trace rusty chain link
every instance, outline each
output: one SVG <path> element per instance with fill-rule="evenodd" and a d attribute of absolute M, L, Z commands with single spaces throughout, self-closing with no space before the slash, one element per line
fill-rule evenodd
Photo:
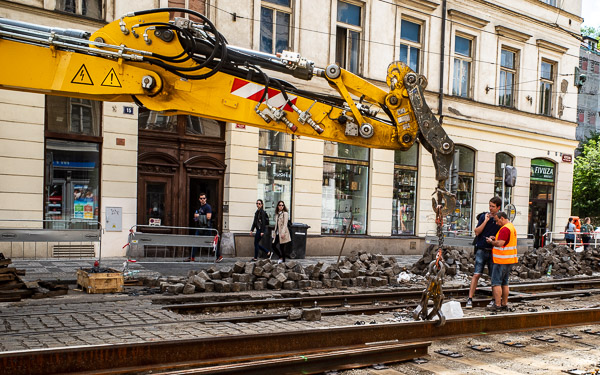
<path fill-rule="evenodd" d="M 448 209 L 448 202 L 454 201 L 454 196 L 443 188 L 442 181 L 436 190 L 437 199 L 432 199 L 433 208 L 436 215 L 436 232 L 438 239 L 438 250 L 435 259 L 431 261 L 428 267 L 427 275 L 428 283 L 426 288 L 423 292 L 421 300 L 419 304 L 413 312 L 413 319 L 431 320 L 436 314 L 439 318 L 437 326 L 445 325 L 445 318 L 441 310 L 442 305 L 444 300 L 444 296 L 442 288 L 443 280 L 447 266 L 444 260 L 442 247 L 444 242 L 443 223 L 443 217 L 446 213 Z M 429 300 L 432 300 L 433 306 L 430 311 L 428 308 Z"/>

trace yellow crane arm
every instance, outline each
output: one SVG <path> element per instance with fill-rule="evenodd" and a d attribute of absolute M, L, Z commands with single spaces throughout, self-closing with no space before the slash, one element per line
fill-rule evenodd
<path fill-rule="evenodd" d="M 0 88 L 107 101 L 133 101 L 151 110 L 192 115 L 365 147 L 406 150 L 418 139 L 433 155 L 437 178 L 444 196 L 443 182 L 448 178 L 454 145 L 427 106 L 423 94 L 427 80 L 400 62 L 390 63 L 386 78 L 388 92 L 334 64 L 321 69 L 298 54 L 286 51 L 276 56 L 231 46 L 204 15 L 184 9 L 168 8 L 130 13 L 91 34 L 78 30 L 51 28 L 0 18 Z M 340 95 L 330 95 L 303 90 L 281 79 L 270 77 L 264 70 L 275 71 L 306 80 L 325 79 Z M 170 11 L 192 12 L 201 21 L 195 22 L 185 18 L 170 19 Z M 447 209 L 451 209 L 447 199 L 438 194 Z"/>

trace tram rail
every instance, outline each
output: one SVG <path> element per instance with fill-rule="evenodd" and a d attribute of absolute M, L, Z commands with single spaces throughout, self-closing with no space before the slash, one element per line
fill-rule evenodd
<path fill-rule="evenodd" d="M 142 373 L 190 369 L 191 373 L 218 374 L 256 373 L 269 374 L 287 374 L 286 366 L 293 364 L 294 373 L 317 373 L 345 365 L 333 361 L 322 361 L 322 367 L 313 367 L 312 361 L 305 360 L 306 353 L 323 353 L 365 347 L 380 349 L 390 345 L 405 344 L 404 349 L 396 348 L 381 362 L 393 362 L 410 358 L 405 351 L 413 351 L 414 356 L 423 356 L 423 345 L 427 346 L 430 341 L 470 336 L 474 337 L 500 333 L 528 331 L 583 325 L 592 325 L 600 323 L 600 308 L 509 314 L 452 319 L 448 319 L 445 325 L 438 327 L 434 321 L 425 321 L 320 329 L 311 329 L 292 332 L 278 332 L 263 334 L 239 335 L 199 339 L 112 345 L 100 345 L 54 349 L 47 349 L 0 353 L 0 368 L 13 375 L 71 373 L 91 371 L 97 374 Z M 256 367 L 256 361 L 286 359 L 280 362 L 275 361 L 267 368 Z M 354 363 L 354 359 L 348 356 L 346 365 Z M 373 349 L 374 356 L 384 355 Z M 393 352 L 402 352 L 394 359 Z M 246 365 L 245 373 L 238 369 Z M 414 344 L 420 344 L 419 348 L 409 347 Z M 250 371 L 254 365 L 255 372 Z"/>

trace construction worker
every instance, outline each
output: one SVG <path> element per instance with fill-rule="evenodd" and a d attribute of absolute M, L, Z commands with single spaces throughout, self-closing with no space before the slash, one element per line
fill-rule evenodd
<path fill-rule="evenodd" d="M 497 233 L 500 227 L 496 225 L 495 218 L 495 214 L 500 211 L 502 200 L 498 197 L 492 197 L 489 202 L 489 212 L 483 212 L 477 215 L 478 223 L 474 231 L 476 236 L 475 241 L 475 267 L 465 308 L 470 309 L 473 307 L 472 302 L 478 283 L 486 265 L 488 266 L 488 273 L 491 278 L 493 266 L 492 255 L 492 245 L 486 242 L 486 238 Z"/>
<path fill-rule="evenodd" d="M 514 226 L 508 219 L 506 212 L 499 211 L 496 215 L 496 223 L 501 227 L 496 236 L 490 236 L 485 240 L 493 246 L 492 255 L 494 264 L 492 274 L 492 286 L 493 302 L 485 308 L 490 311 L 508 311 L 509 276 L 513 265 L 518 262 L 517 249 L 517 234 Z"/>

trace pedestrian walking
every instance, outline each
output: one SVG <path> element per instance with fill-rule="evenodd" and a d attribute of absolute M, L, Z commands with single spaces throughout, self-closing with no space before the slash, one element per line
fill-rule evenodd
<path fill-rule="evenodd" d="M 472 299 L 476 291 L 478 281 L 483 273 L 486 264 L 488 268 L 488 273 L 491 278 L 493 265 L 492 254 L 492 245 L 485 241 L 487 237 L 495 235 L 501 227 L 496 224 L 495 216 L 500 210 L 502 202 L 499 197 L 495 196 L 489 200 L 489 212 L 483 212 L 478 215 L 478 223 L 474 231 L 476 236 L 475 241 L 475 268 L 471 283 L 468 298 L 464 308 L 472 309 Z"/>
<path fill-rule="evenodd" d="M 589 247 L 591 239 L 591 236 L 594 231 L 594 230 L 591 224 L 591 220 L 588 216 L 584 219 L 584 223 L 581 227 L 581 236 L 583 245 L 585 251 Z"/>
<path fill-rule="evenodd" d="M 268 215 L 264 209 L 264 202 L 259 198 L 256 203 L 257 209 L 254 215 L 254 219 L 251 228 L 250 235 L 254 235 L 254 257 L 251 261 L 257 261 L 259 254 L 259 250 L 264 252 L 270 259 L 271 254 L 268 250 L 261 245 L 260 242 L 265 233 L 267 232 L 269 221 Z M 256 230 L 255 234 L 252 233 Z"/>
<path fill-rule="evenodd" d="M 572 247 L 574 243 L 575 237 L 575 233 L 576 227 L 574 223 L 573 224 L 573 219 L 574 218 L 570 217 L 567 224 L 565 228 L 565 238 L 567 246 Z"/>
<path fill-rule="evenodd" d="M 285 262 L 285 254 L 287 251 L 287 247 L 291 240 L 291 236 L 288 228 L 289 214 L 284 202 L 283 201 L 279 201 L 276 209 L 275 216 L 275 228 L 272 235 L 272 247 L 279 257 L 278 263 Z"/>
<path fill-rule="evenodd" d="M 517 234 L 514 226 L 508 219 L 506 212 L 499 211 L 496 215 L 496 224 L 501 227 L 495 236 L 490 236 L 485 240 L 493 246 L 492 253 L 494 264 L 492 274 L 492 288 L 493 302 L 485 308 L 490 311 L 508 311 L 509 277 L 513 264 L 518 263 L 517 248 Z"/>

